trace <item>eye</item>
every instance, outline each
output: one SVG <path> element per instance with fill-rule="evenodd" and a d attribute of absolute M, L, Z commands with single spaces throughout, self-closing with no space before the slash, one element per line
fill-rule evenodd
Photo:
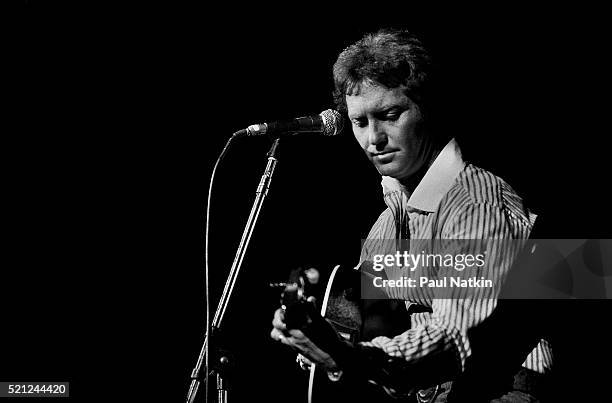
<path fill-rule="evenodd" d="M 358 119 L 352 119 L 351 121 L 353 126 L 357 127 L 362 128 L 367 126 L 367 121 L 366 119 L 362 119 L 356 118 Z"/>
<path fill-rule="evenodd" d="M 400 111 L 394 109 L 387 112 L 384 116 L 385 120 L 392 121 L 393 121 L 397 120 L 400 116 L 401 115 Z"/>

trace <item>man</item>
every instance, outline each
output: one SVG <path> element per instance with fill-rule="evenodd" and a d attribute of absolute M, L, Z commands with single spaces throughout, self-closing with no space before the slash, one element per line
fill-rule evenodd
<path fill-rule="evenodd" d="M 390 252 L 390 240 L 463 240 L 486 240 L 525 239 L 529 237 L 534 219 L 512 188 L 501 179 L 486 171 L 464 162 L 457 142 L 436 128 L 438 117 L 435 110 L 433 66 L 429 54 L 418 39 L 407 32 L 390 30 L 368 35 L 342 52 L 334 66 L 335 98 L 339 109 L 348 114 L 356 140 L 381 175 L 384 198 L 388 207 L 373 226 L 362 249 L 360 267 L 366 267 L 378 255 Z M 411 314 L 411 329 L 394 337 L 380 337 L 354 345 L 335 339 L 323 328 L 324 335 L 307 335 L 299 329 L 287 328 L 282 310 L 276 311 L 271 337 L 292 347 L 311 360 L 338 375 L 347 372 L 359 373 L 363 380 L 379 384 L 394 394 L 412 394 L 422 388 L 430 388 L 448 381 L 455 381 L 452 388 L 448 382 L 428 393 L 420 390 L 419 399 L 458 401 L 515 401 L 521 399 L 534 402 L 538 391 L 532 386 L 551 366 L 550 348 L 543 340 L 535 349 L 534 336 L 512 338 L 503 345 L 501 339 L 509 335 L 488 323 L 496 321 L 497 293 L 517 255 L 517 250 L 498 247 L 490 254 L 483 269 L 495 283 L 494 289 L 480 289 L 468 295 L 463 288 L 453 292 L 450 298 L 442 298 L 426 288 L 390 287 L 386 289 L 389 297 L 406 301 L 407 307 L 425 307 Z M 497 372 L 490 366 L 499 351 L 499 360 L 507 359 L 497 378 L 481 379 L 485 384 L 474 388 L 476 377 Z M 517 375 L 513 382 L 507 382 L 508 370 Z M 483 328 L 496 328 L 483 335 Z"/>

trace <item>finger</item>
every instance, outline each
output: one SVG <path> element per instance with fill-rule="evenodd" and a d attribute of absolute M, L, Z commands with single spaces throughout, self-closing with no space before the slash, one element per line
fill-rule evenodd
<path fill-rule="evenodd" d="M 282 343 L 293 348 L 296 348 L 296 345 L 292 337 L 287 337 L 283 335 L 282 335 L 279 340 Z"/>
<path fill-rule="evenodd" d="M 274 316 L 272 323 L 273 327 L 280 330 L 286 330 L 287 328 L 286 324 L 284 322 L 284 314 L 282 310 L 281 309 L 277 309 Z"/>
<path fill-rule="evenodd" d="M 304 333 L 301 330 L 297 329 L 291 329 L 283 333 L 287 336 L 289 336 L 295 339 L 306 339 L 306 337 Z"/>
<path fill-rule="evenodd" d="M 281 331 L 277 329 L 273 329 L 271 333 L 271 336 L 273 339 L 293 348 L 297 347 L 296 346 L 294 342 L 292 337 L 288 336 Z"/>
<path fill-rule="evenodd" d="M 285 337 L 285 335 L 279 329 L 273 328 L 270 334 L 271 338 L 277 341 L 282 341 Z"/>

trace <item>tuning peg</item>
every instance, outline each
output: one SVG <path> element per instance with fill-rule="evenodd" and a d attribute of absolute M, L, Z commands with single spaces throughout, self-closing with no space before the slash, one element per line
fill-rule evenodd
<path fill-rule="evenodd" d="M 297 287 L 298 285 L 297 283 L 293 282 L 278 282 L 274 283 L 269 283 L 268 287 L 275 289 L 284 289 L 291 286 Z"/>

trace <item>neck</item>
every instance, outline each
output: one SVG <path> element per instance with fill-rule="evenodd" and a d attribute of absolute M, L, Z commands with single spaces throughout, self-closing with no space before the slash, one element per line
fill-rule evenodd
<path fill-rule="evenodd" d="M 419 171 L 415 174 L 407 178 L 399 180 L 400 184 L 405 187 L 409 193 L 415 192 L 414 191 L 441 151 L 441 148 L 435 144 L 433 144 L 428 152 L 429 156 L 428 155 L 427 161 Z"/>

